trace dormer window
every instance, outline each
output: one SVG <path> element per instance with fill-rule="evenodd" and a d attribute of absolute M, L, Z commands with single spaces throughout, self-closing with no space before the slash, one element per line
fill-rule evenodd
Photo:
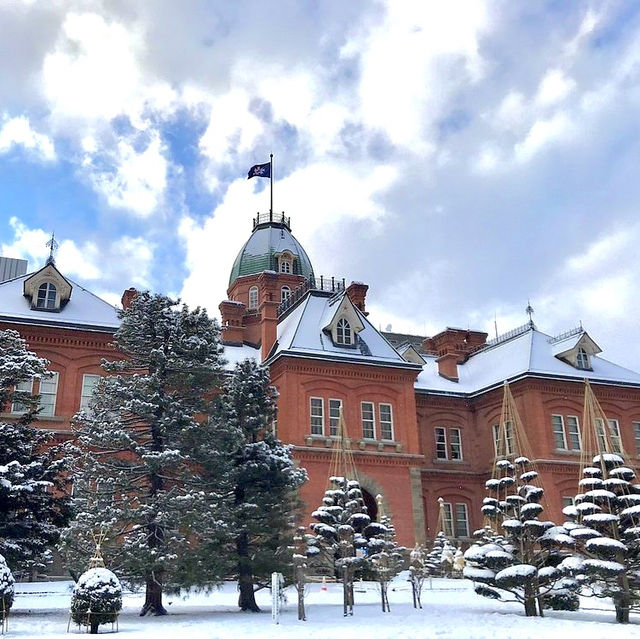
<path fill-rule="evenodd" d="M 577 352 L 576 358 L 576 362 L 577 368 L 581 369 L 586 370 L 590 369 L 589 357 L 587 353 L 583 348 L 579 348 Z"/>
<path fill-rule="evenodd" d="M 252 286 L 249 290 L 248 305 L 249 310 L 256 310 L 258 307 L 258 286 Z"/>
<path fill-rule="evenodd" d="M 338 344 L 349 345 L 353 344 L 353 336 L 351 327 L 348 321 L 344 318 L 340 318 L 337 323 L 336 328 L 336 341 Z"/>
<path fill-rule="evenodd" d="M 289 286 L 283 286 L 281 289 L 281 302 L 284 302 L 289 299 L 289 298 L 291 294 L 291 290 Z"/>
<path fill-rule="evenodd" d="M 45 282 L 38 288 L 36 304 L 36 309 L 43 309 L 52 310 L 56 308 L 56 300 L 57 292 L 55 284 L 51 282 Z"/>
<path fill-rule="evenodd" d="M 291 260 L 283 258 L 282 257 L 279 261 L 280 268 L 280 272 L 288 274 L 291 273 Z"/>

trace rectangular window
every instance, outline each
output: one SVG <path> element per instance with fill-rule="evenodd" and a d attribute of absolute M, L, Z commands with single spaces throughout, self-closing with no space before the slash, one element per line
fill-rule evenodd
<path fill-rule="evenodd" d="M 503 423 L 503 428 L 501 429 L 499 424 L 493 424 L 494 443 L 496 456 L 508 456 L 514 454 L 514 445 L 513 430 L 511 422 L 508 421 Z"/>
<path fill-rule="evenodd" d="M 324 435 L 324 406 L 322 398 L 316 398 L 312 397 L 310 400 L 310 415 L 311 435 Z"/>
<path fill-rule="evenodd" d="M 619 425 L 618 420 L 614 419 L 608 419 L 612 449 L 612 453 L 622 453 L 622 442 L 621 438 Z"/>
<path fill-rule="evenodd" d="M 640 455 L 640 422 L 633 422 L 633 429 L 636 445 L 638 455 Z"/>
<path fill-rule="evenodd" d="M 338 436 L 338 428 L 339 424 L 340 412 L 342 405 L 342 400 L 338 399 L 329 399 L 329 413 L 330 435 L 333 436 Z"/>
<path fill-rule="evenodd" d="M 375 417 L 374 404 L 371 402 L 361 402 L 362 428 L 363 438 L 368 439 L 375 439 Z"/>
<path fill-rule="evenodd" d="M 598 437 L 599 449 L 603 451 L 607 451 L 608 447 L 606 441 L 603 420 L 600 418 L 596 418 L 595 421 L 597 435 Z"/>
<path fill-rule="evenodd" d="M 562 499 L 562 504 L 563 508 L 565 507 L 574 505 L 574 498 L 570 496 L 563 496 Z"/>
<path fill-rule="evenodd" d="M 469 527 L 467 507 L 466 503 L 456 503 L 456 537 L 469 537 Z"/>
<path fill-rule="evenodd" d="M 450 537 L 454 537 L 454 530 L 453 513 L 452 504 L 445 502 L 443 505 L 443 509 L 442 513 L 443 517 L 442 525 L 445 536 Z"/>
<path fill-rule="evenodd" d="M 379 418 L 381 439 L 386 440 L 393 441 L 394 437 L 393 428 L 393 423 L 392 408 L 391 404 L 380 403 L 379 406 Z"/>
<path fill-rule="evenodd" d="M 570 446 L 572 450 L 581 450 L 581 438 L 579 426 L 579 422 L 578 417 L 574 416 L 568 416 L 567 421 L 568 433 Z"/>
<path fill-rule="evenodd" d="M 14 390 L 26 393 L 30 395 L 33 393 L 33 379 L 30 379 L 19 382 L 16 386 Z M 18 401 L 13 401 L 11 408 L 11 413 L 23 413 L 28 411 L 29 407 L 25 404 Z"/>
<path fill-rule="evenodd" d="M 552 415 L 552 422 L 555 445 L 555 449 L 565 450 L 567 449 L 567 445 L 563 417 L 560 415 Z"/>
<path fill-rule="evenodd" d="M 92 374 L 84 374 L 83 377 L 80 407 L 81 410 L 86 410 L 90 409 L 90 405 L 93 398 L 93 393 L 98 384 L 100 379 L 100 375 Z"/>
<path fill-rule="evenodd" d="M 444 460 L 448 459 L 447 454 L 446 429 L 438 426 L 435 430 L 436 456 L 435 458 Z"/>
<path fill-rule="evenodd" d="M 450 456 L 451 460 L 463 460 L 462 454 L 461 433 L 460 429 L 456 428 L 449 429 L 450 449 Z"/>
<path fill-rule="evenodd" d="M 53 416 L 55 412 L 58 381 L 59 376 L 57 372 L 53 372 L 50 376 L 41 378 L 40 383 L 40 400 L 39 404 L 41 408 L 39 415 L 42 416 Z"/>

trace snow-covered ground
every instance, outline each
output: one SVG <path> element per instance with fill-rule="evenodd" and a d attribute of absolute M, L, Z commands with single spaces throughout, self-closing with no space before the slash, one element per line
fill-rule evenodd
<path fill-rule="evenodd" d="M 434 579 L 430 590 L 428 582 L 423 592 L 423 610 L 413 610 L 409 583 L 399 579 L 389 591 L 391 613 L 381 613 L 376 584 L 364 582 L 356 585 L 356 604 L 353 617 L 342 618 L 341 589 L 338 584 L 327 584 L 327 591 L 322 591 L 320 584 L 310 584 L 307 599 L 307 622 L 297 621 L 295 593 L 290 590 L 277 627 L 272 621 L 270 611 L 270 592 L 258 593 L 258 601 L 264 612 L 260 614 L 239 612 L 236 605 L 237 593 L 233 582 L 209 594 L 193 594 L 187 597 L 169 596 L 165 599 L 170 615 L 159 618 L 140 618 L 138 614 L 142 599 L 141 594 L 126 594 L 120 621 L 120 633 L 126 637 L 145 637 L 157 639 L 241 639 L 245 637 L 268 639 L 279 637 L 322 639 L 362 638 L 435 639 L 461 638 L 469 639 L 599 639 L 612 636 L 640 639 L 640 615 L 632 615 L 632 623 L 625 627 L 615 625 L 612 608 L 604 601 L 585 599 L 582 604 L 589 609 L 576 612 L 550 612 L 546 618 L 526 619 L 521 605 L 495 602 L 476 595 L 468 581 Z M 17 596 L 10 618 L 9 633 L 11 637 L 66 637 L 71 582 L 17 584 Z M 108 632 L 111 626 L 101 626 L 101 634 Z M 71 633 L 79 633 L 78 628 L 71 625 Z"/>

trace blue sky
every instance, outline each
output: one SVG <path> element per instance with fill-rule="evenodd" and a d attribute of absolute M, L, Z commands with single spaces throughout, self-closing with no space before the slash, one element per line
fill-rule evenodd
<path fill-rule="evenodd" d="M 217 313 L 233 259 L 250 232 L 252 215 L 269 208 L 268 183 L 246 179 L 246 169 L 275 155 L 275 209 L 291 215 L 293 231 L 308 251 L 317 273 L 368 282 L 371 317 L 378 326 L 430 335 L 449 325 L 504 332 L 527 321 L 524 310 L 530 298 L 538 328 L 555 335 L 582 322 L 609 359 L 640 370 L 640 347 L 635 340 L 639 313 L 640 168 L 640 9 L 628 2 L 539 2 L 283 1 L 268 10 L 260 1 L 53 1 L 45 3 L 15 0 L 0 4 L 0 248 L 2 255 L 28 258 L 33 269 L 45 261 L 47 238 L 54 229 L 59 242 L 58 265 L 68 276 L 114 303 L 129 285 L 174 294 Z"/>

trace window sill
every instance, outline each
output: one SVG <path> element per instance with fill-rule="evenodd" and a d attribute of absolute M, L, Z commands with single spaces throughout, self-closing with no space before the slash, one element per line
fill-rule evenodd
<path fill-rule="evenodd" d="M 402 452 L 403 444 L 394 440 L 379 440 L 362 438 L 357 440 L 350 438 L 345 439 L 346 448 L 352 448 L 352 445 L 357 443 L 357 447 L 361 450 L 376 448 L 381 451 L 387 448 L 395 448 L 397 452 Z M 334 442 L 338 440 L 338 436 L 312 435 L 305 436 L 305 441 L 306 445 L 311 446 L 318 443 L 324 443 L 327 448 L 332 447 Z"/>
<path fill-rule="evenodd" d="M 467 460 L 463 459 L 458 460 L 444 459 L 435 458 L 431 461 L 435 464 L 444 464 L 461 465 L 468 464 Z"/>
<path fill-rule="evenodd" d="M 54 416 L 37 415 L 33 422 L 61 422 L 68 421 L 63 417 L 54 415 Z M 23 413 L 3 412 L 5 413 L 0 413 L 0 419 L 18 420 L 25 414 Z"/>
<path fill-rule="evenodd" d="M 553 450 L 554 455 L 555 454 L 561 455 L 576 456 L 580 456 L 582 451 L 581 450 L 573 449 L 557 449 L 557 448 Z"/>

